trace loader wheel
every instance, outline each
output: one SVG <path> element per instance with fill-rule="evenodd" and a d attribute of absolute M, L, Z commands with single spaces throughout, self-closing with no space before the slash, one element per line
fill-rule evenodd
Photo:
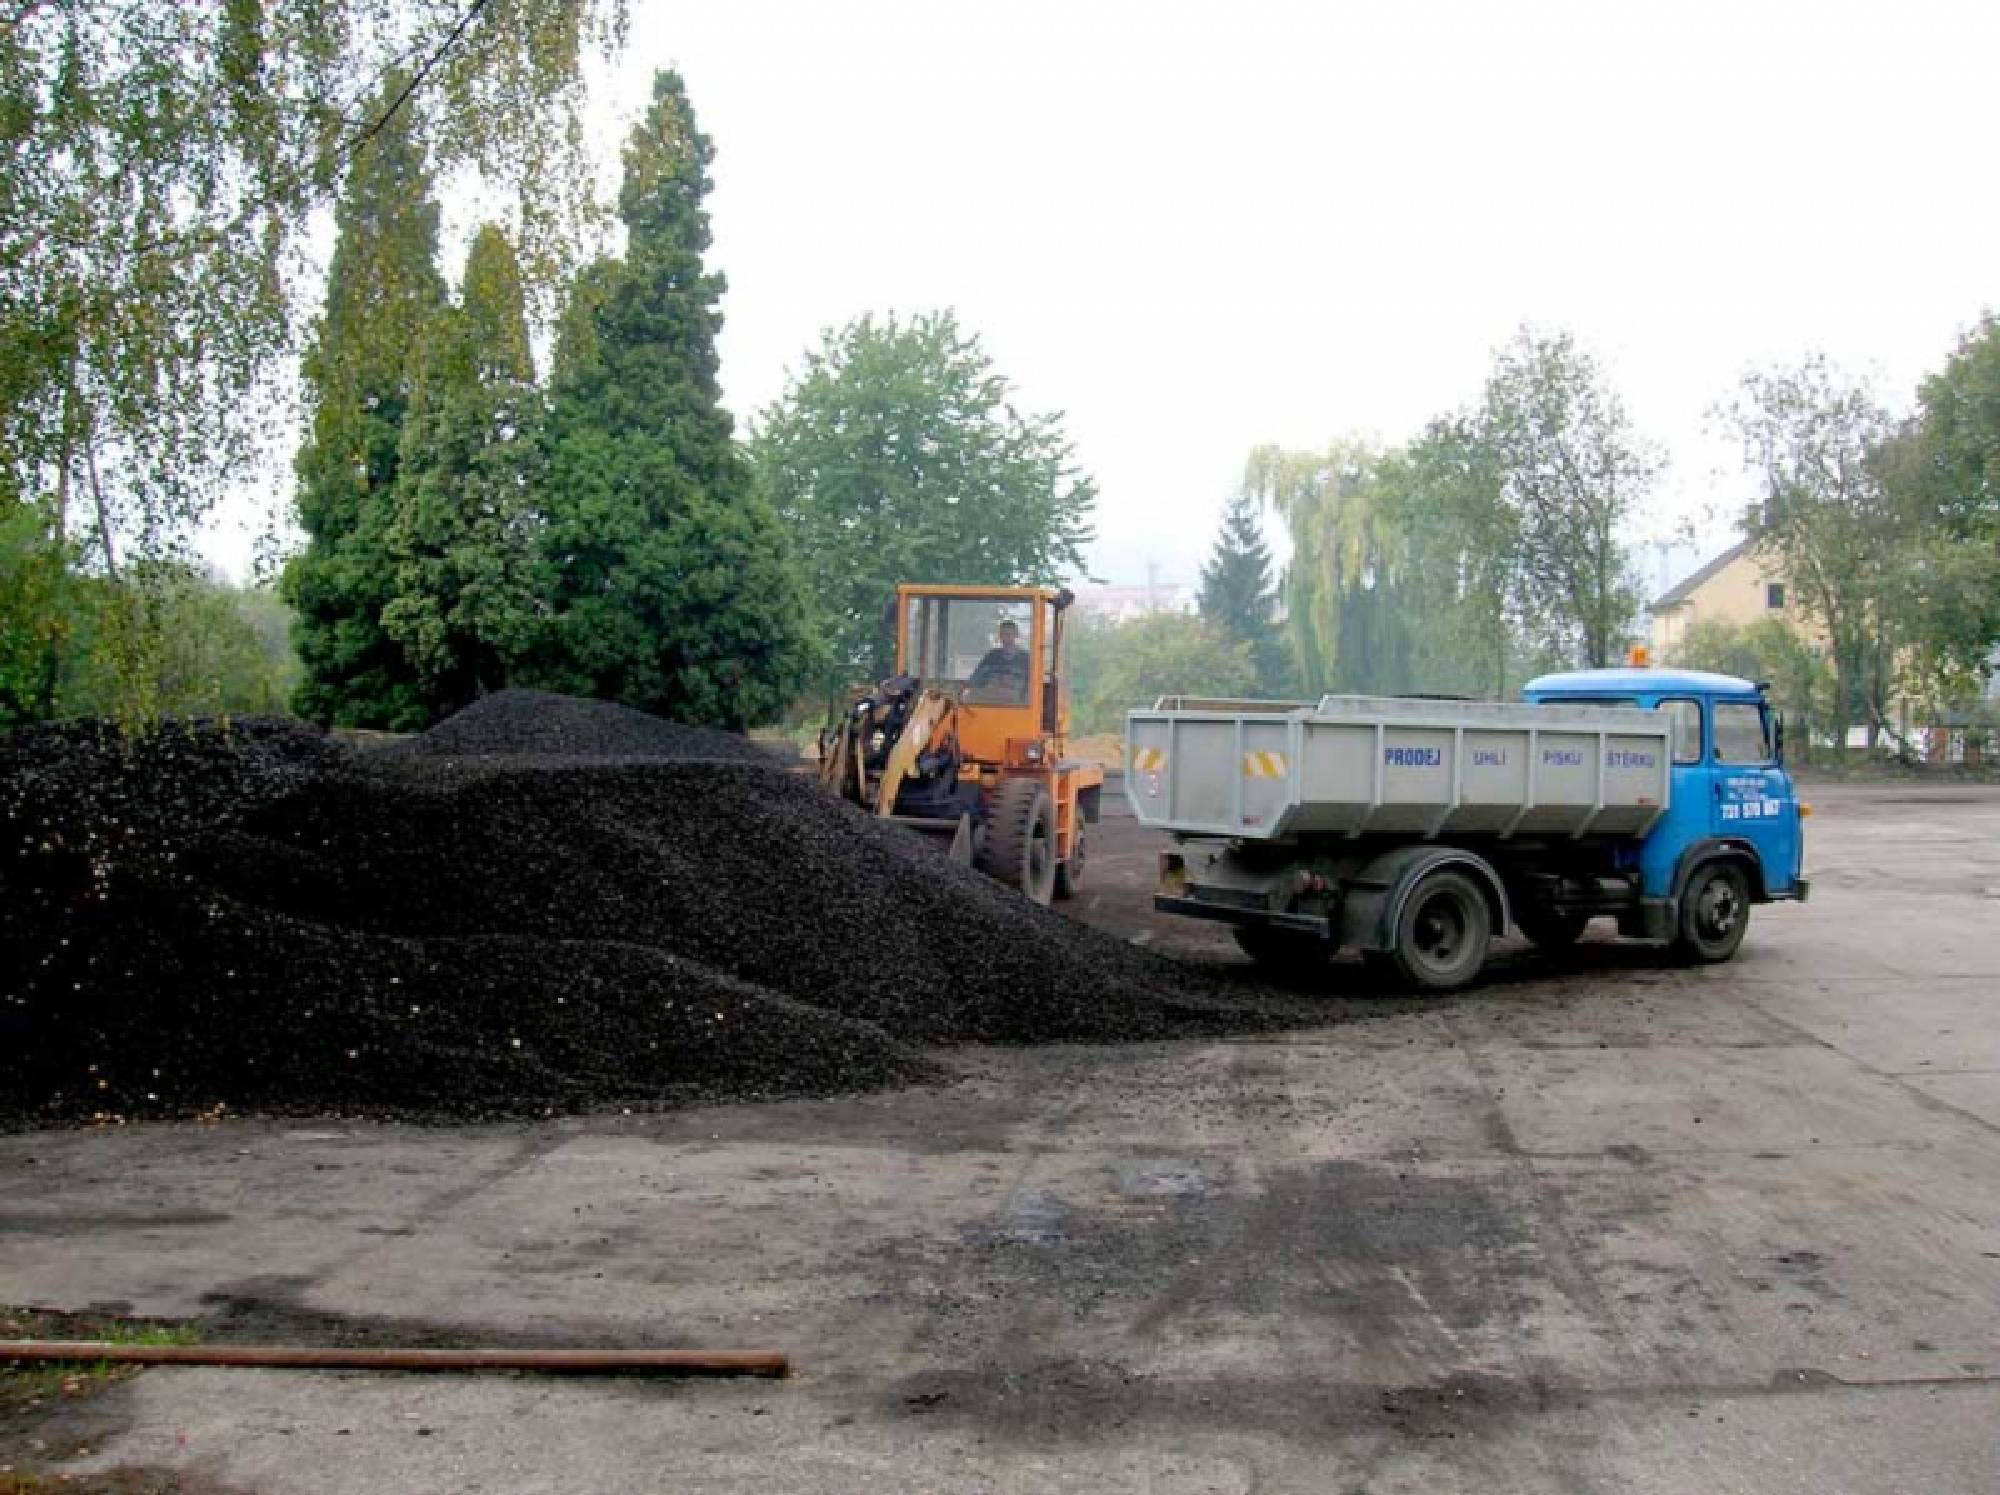
<path fill-rule="evenodd" d="M 1084 827 L 1079 818 L 1074 838 L 1070 857 L 1057 865 L 1053 887 L 1054 898 L 1066 901 L 1075 897 L 1082 882 L 1086 859 Z"/>
<path fill-rule="evenodd" d="M 992 799 L 986 841 L 980 857 L 980 869 L 1004 884 L 1017 888 L 1032 901 L 1045 906 L 1052 902 L 1057 866 L 1053 804 L 1044 786 L 1032 779 L 1003 780 Z"/>

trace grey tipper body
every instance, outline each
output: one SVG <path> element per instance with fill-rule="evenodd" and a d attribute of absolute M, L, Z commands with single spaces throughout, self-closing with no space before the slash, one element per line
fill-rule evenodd
<path fill-rule="evenodd" d="M 1158 909 L 1233 925 L 1240 946 L 1262 964 L 1301 968 L 1345 945 L 1386 962 L 1410 985 L 1447 991 L 1477 977 L 1490 938 L 1514 927 L 1545 948 L 1569 944 L 1598 916 L 1615 918 L 1622 935 L 1666 941 L 1696 960 L 1727 960 L 1741 940 L 1751 903 L 1805 896 L 1794 834 L 1778 867 L 1764 853 L 1771 829 L 1796 827 L 1796 806 L 1780 760 L 1782 738 L 1757 686 L 1725 677 L 1639 670 L 1543 677 L 1523 704 L 1327 695 L 1315 703 L 1168 698 L 1128 716 L 1126 793 L 1139 822 L 1171 834 L 1180 848 L 1162 855 Z M 1737 784 L 1757 783 L 1759 816 L 1746 818 Z"/>

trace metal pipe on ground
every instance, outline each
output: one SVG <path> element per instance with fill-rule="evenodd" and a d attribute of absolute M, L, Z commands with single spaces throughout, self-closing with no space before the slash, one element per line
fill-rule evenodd
<path fill-rule="evenodd" d="M 517 1371 L 564 1375 L 657 1375 L 783 1378 L 789 1374 L 789 1357 L 782 1352 L 625 1349 L 334 1348 L 210 1345 L 157 1345 L 88 1341 L 0 1341 L 0 1362 L 169 1364 L 267 1368 L 357 1369 L 428 1372 Z"/>

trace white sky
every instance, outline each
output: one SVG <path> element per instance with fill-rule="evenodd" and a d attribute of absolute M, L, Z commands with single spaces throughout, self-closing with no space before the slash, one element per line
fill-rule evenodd
<path fill-rule="evenodd" d="M 1674 466 L 1638 542 L 1705 515 L 1702 549 L 1725 545 L 1741 484 L 1730 445 L 1705 432 L 1706 413 L 1748 367 L 1823 349 L 1901 404 L 1983 309 L 2000 304 L 2000 108 L 1993 87 L 2000 5 L 1794 3 L 1184 4 L 635 0 L 632 42 L 604 94 L 607 161 L 661 65 L 678 66 L 716 150 L 712 261 L 730 280 L 721 350 L 726 397 L 740 424 L 775 396 L 821 328 L 864 312 L 955 307 L 1032 409 L 1057 408 L 1102 491 L 1092 572 L 1115 583 L 1192 577 L 1249 448 L 1263 440 L 1310 447 L 1353 432 L 1395 442 L 1478 392 L 1493 349 L 1523 323 L 1569 330 L 1603 360 L 1641 428 L 1667 446 Z"/>

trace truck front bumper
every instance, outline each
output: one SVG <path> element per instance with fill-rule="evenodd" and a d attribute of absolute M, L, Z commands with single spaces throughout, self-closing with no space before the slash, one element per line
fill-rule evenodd
<path fill-rule="evenodd" d="M 1325 916 L 1275 911 L 1263 908 L 1211 901 L 1199 898 L 1156 894 L 1153 901 L 1157 911 L 1243 926 L 1258 926 L 1292 930 L 1325 938 L 1333 937 L 1330 922 Z"/>

